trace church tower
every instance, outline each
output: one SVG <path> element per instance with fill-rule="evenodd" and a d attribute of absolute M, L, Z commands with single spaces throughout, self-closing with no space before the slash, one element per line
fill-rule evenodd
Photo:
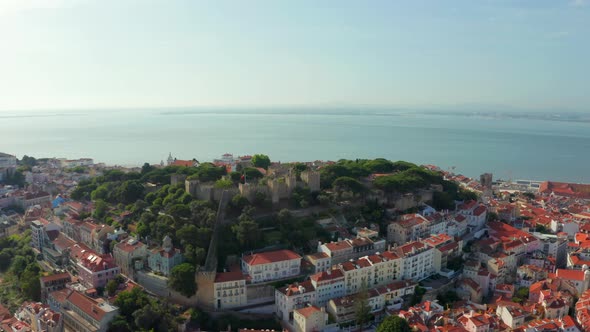
<path fill-rule="evenodd" d="M 163 240 L 163 246 L 164 251 L 168 253 L 172 251 L 173 248 L 172 243 L 172 239 L 167 235 L 166 235 Z"/>

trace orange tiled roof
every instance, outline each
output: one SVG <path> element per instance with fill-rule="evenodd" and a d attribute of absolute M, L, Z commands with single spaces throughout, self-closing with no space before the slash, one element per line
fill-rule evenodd
<path fill-rule="evenodd" d="M 278 250 L 276 251 L 266 252 L 249 255 L 243 257 L 243 261 L 250 265 L 257 265 L 266 264 L 284 261 L 298 259 L 302 257 L 294 252 L 290 250 Z"/>

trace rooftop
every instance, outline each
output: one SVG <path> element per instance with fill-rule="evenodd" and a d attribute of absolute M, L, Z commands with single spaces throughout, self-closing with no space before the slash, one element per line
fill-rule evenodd
<path fill-rule="evenodd" d="M 310 307 L 306 307 L 293 311 L 305 317 L 306 318 L 308 318 L 313 315 L 319 312 L 320 312 L 324 311 L 318 307 L 314 306 L 308 306 Z"/>
<path fill-rule="evenodd" d="M 274 251 L 259 253 L 245 256 L 241 259 L 249 265 L 256 265 L 267 264 L 284 261 L 299 259 L 302 257 L 294 252 L 290 250 L 278 250 Z"/>

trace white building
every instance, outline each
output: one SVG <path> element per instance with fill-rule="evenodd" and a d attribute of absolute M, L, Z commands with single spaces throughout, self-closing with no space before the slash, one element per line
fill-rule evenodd
<path fill-rule="evenodd" d="M 496 311 L 496 315 L 507 325 L 512 329 L 520 328 L 524 323 L 526 316 L 525 312 L 517 306 L 511 305 L 504 302 L 501 302 L 497 307 Z"/>
<path fill-rule="evenodd" d="M 290 321 L 293 319 L 293 311 L 316 303 L 316 292 L 314 287 L 311 282 L 308 280 L 304 282 L 292 284 L 277 288 L 275 291 L 275 313 L 281 320 Z"/>
<path fill-rule="evenodd" d="M 426 246 L 423 242 L 414 241 L 394 249 L 394 252 L 402 259 L 401 270 L 401 279 L 405 280 L 409 279 L 418 280 L 424 279 L 434 273 L 434 267 L 433 248 Z"/>
<path fill-rule="evenodd" d="M 304 259 L 308 262 L 314 266 L 314 273 L 322 272 L 331 269 L 332 266 L 332 262 L 331 258 L 327 253 L 323 252 L 320 252 L 316 253 L 304 256 Z"/>
<path fill-rule="evenodd" d="M 326 253 L 331 259 L 331 264 L 338 264 L 353 259 L 353 260 L 367 255 L 371 255 L 377 252 L 382 252 L 386 250 L 386 241 L 383 239 L 373 239 L 365 237 L 359 237 L 352 239 L 346 239 L 341 241 L 328 243 L 319 243 L 317 251 L 319 252 Z"/>
<path fill-rule="evenodd" d="M 441 272 L 441 270 L 446 268 L 449 260 L 461 254 L 460 245 L 451 237 L 446 234 L 438 234 L 423 240 L 422 242 L 433 249 L 433 266 L 435 272 Z"/>
<path fill-rule="evenodd" d="M 353 294 L 359 292 L 363 286 L 369 288 L 375 287 L 386 284 L 394 280 L 399 279 L 401 275 L 402 261 L 395 252 L 387 251 L 379 255 L 374 255 L 363 257 L 357 260 L 339 264 L 338 268 L 342 270 L 345 278 L 345 284 L 346 294 Z"/>
<path fill-rule="evenodd" d="M 214 282 L 214 301 L 216 309 L 227 309 L 245 306 L 247 302 L 246 279 L 240 270 L 229 272 L 217 273 Z"/>
<path fill-rule="evenodd" d="M 109 324 L 119 312 L 118 308 L 113 306 L 101 299 L 95 299 L 88 297 L 77 291 L 72 291 L 66 299 L 61 313 L 64 315 L 64 326 L 66 331 L 91 332 L 103 332 L 107 331 Z"/>
<path fill-rule="evenodd" d="M 323 307 L 321 308 L 314 306 L 311 306 L 299 309 L 294 312 L 294 326 L 296 332 L 311 332 L 322 331 L 328 324 L 328 315 Z"/>
<path fill-rule="evenodd" d="M 403 215 L 396 221 L 389 223 L 387 230 L 387 241 L 390 243 L 394 243 L 399 245 L 422 238 L 429 236 L 430 226 L 430 221 L 423 216 L 417 213 L 415 214 L 409 214 Z"/>
<path fill-rule="evenodd" d="M 31 222 L 31 236 L 32 246 L 42 252 L 42 248 L 48 246 L 50 241 L 50 234 L 54 234 L 56 238 L 60 230 L 60 226 L 45 219 L 41 218 Z"/>
<path fill-rule="evenodd" d="M 121 268 L 121 273 L 130 277 L 134 277 L 136 267 L 139 269 L 143 267 L 148 254 L 147 251 L 147 246 L 143 243 L 134 238 L 130 238 L 115 245 L 113 249 L 113 256 L 117 265 Z"/>
<path fill-rule="evenodd" d="M 475 231 L 479 230 L 484 227 L 486 220 L 487 213 L 487 209 L 485 205 L 480 204 L 476 201 L 471 200 L 460 204 L 457 208 L 458 213 L 466 217 L 470 231 Z"/>
<path fill-rule="evenodd" d="M 316 304 L 322 307 L 326 305 L 330 299 L 344 296 L 346 293 L 344 273 L 339 268 L 317 273 L 310 277 L 311 282 L 316 291 Z"/>
<path fill-rule="evenodd" d="M 293 277 L 300 274 L 301 256 L 290 250 L 280 250 L 276 251 L 266 252 L 243 256 L 242 261 L 242 269 L 243 273 L 248 275 L 248 277 L 252 283 L 257 283 Z"/>

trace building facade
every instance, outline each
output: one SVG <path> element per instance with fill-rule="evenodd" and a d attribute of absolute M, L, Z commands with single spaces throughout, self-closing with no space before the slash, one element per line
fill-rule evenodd
<path fill-rule="evenodd" d="M 242 272 L 247 275 L 251 283 L 258 283 L 287 278 L 296 276 L 300 274 L 301 260 L 301 256 L 290 250 L 280 250 L 276 251 L 266 252 L 243 256 L 242 261 Z"/>

